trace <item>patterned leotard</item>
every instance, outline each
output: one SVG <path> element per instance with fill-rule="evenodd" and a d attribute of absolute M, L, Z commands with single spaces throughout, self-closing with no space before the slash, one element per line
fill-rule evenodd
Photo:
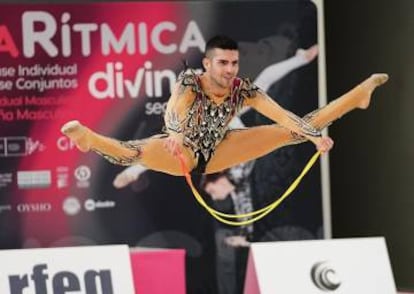
<path fill-rule="evenodd" d="M 207 96 L 201 87 L 201 83 L 200 76 L 196 74 L 191 70 L 187 70 L 180 76 L 183 85 L 191 87 L 196 96 L 189 110 L 185 119 L 183 131 L 184 137 L 184 144 L 191 148 L 198 160 L 197 172 L 203 173 L 206 166 L 214 152 L 216 147 L 224 138 L 228 129 L 228 125 L 230 121 L 242 107 L 244 100 L 255 96 L 258 87 L 251 83 L 249 79 L 235 78 L 232 87 L 230 94 L 221 104 L 217 104 Z"/>

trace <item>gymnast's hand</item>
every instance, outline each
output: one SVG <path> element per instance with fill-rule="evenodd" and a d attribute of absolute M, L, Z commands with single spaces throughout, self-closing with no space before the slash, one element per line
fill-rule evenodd
<path fill-rule="evenodd" d="M 333 147 L 334 143 L 334 142 L 330 137 L 326 136 L 327 137 L 323 137 L 317 138 L 319 139 L 314 142 L 315 143 L 317 150 L 323 153 L 328 152 Z"/>
<path fill-rule="evenodd" d="M 164 147 L 170 154 L 174 156 L 179 156 L 177 155 L 181 154 L 182 139 L 179 136 L 171 135 L 165 140 L 164 145 Z"/>

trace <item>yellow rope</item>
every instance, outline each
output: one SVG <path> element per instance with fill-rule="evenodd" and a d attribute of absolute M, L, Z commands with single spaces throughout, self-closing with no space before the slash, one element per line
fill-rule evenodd
<path fill-rule="evenodd" d="M 193 184 L 191 176 L 188 171 L 182 153 L 178 157 L 186 180 L 199 204 L 205 208 L 214 218 L 223 223 L 228 225 L 237 226 L 242 226 L 250 224 L 262 218 L 278 207 L 280 203 L 290 195 L 296 188 L 300 182 L 303 178 L 308 172 L 317 160 L 321 153 L 320 150 L 313 155 L 299 175 L 286 191 L 285 191 L 283 195 L 276 200 L 265 207 L 249 213 L 241 214 L 229 214 L 223 213 L 212 208 L 206 203 Z M 233 219 L 238 218 L 251 218 L 247 220 L 238 221 L 234 221 L 226 219 L 227 218 Z"/>

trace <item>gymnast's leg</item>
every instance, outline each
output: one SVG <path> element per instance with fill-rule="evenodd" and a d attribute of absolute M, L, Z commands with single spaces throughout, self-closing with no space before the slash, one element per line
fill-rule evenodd
<path fill-rule="evenodd" d="M 83 125 L 77 121 L 70 121 L 63 126 L 61 131 L 75 143 L 79 150 L 84 152 L 93 151 L 102 156 L 112 163 L 125 166 L 139 163 L 152 170 L 159 171 L 173 175 L 183 175 L 178 159 L 165 149 L 165 143 L 168 137 L 168 134 L 156 135 L 143 140 L 121 141 L 100 135 Z M 186 165 L 191 169 L 195 166 L 196 160 L 190 150 L 182 145 L 181 151 L 184 156 Z"/>
<path fill-rule="evenodd" d="M 245 129 L 229 131 L 225 138 L 217 147 L 214 155 L 209 162 L 206 169 L 206 173 L 212 173 L 217 172 L 243 162 L 249 161 L 255 159 L 283 146 L 297 144 L 306 141 L 304 138 L 276 124 Z M 375 88 L 386 82 L 389 77 L 385 74 L 374 74 L 357 86 L 348 92 L 325 106 L 306 115 L 303 119 L 317 129 L 322 129 L 330 124 L 350 111 L 357 108 L 361 109 L 365 109 L 369 106 L 372 94 Z"/>

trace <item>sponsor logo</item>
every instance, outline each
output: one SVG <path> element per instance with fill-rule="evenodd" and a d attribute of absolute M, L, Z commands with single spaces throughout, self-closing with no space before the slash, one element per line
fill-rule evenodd
<path fill-rule="evenodd" d="M 68 197 L 63 201 L 63 205 L 62 206 L 63 210 L 66 214 L 71 216 L 75 215 L 79 213 L 81 209 L 81 205 L 79 200 L 75 197 L 72 196 Z"/>
<path fill-rule="evenodd" d="M 91 185 L 90 184 L 89 180 L 91 176 L 91 171 L 89 167 L 84 165 L 80 165 L 82 166 L 77 167 L 74 172 L 74 175 L 77 180 L 77 187 L 80 188 L 87 188 Z"/>
<path fill-rule="evenodd" d="M 97 209 L 101 209 L 114 208 L 116 205 L 117 204 L 113 201 L 108 201 L 110 200 L 105 201 L 101 201 L 92 199 L 89 199 L 85 201 L 84 206 L 85 210 L 88 211 L 94 211 Z"/>
<path fill-rule="evenodd" d="M 2 173 L 4 174 L 0 174 L 0 189 L 1 187 L 5 187 L 8 186 L 11 182 L 12 184 L 12 173 Z"/>
<path fill-rule="evenodd" d="M 23 189 L 36 188 L 48 188 L 51 184 L 51 174 L 50 170 L 35 170 L 33 171 L 18 171 L 17 174 L 17 181 L 18 187 Z"/>
<path fill-rule="evenodd" d="M 20 136 L 10 136 L 8 137 L 0 137 L 0 157 L 7 157 L 24 156 L 29 155 L 37 151 L 41 151 L 45 150 L 45 146 L 41 142 L 28 137 Z"/>
<path fill-rule="evenodd" d="M 7 211 L 11 211 L 12 207 L 11 205 L 0 205 L 0 213 Z"/>
<path fill-rule="evenodd" d="M 9 288 L 11 294 L 15 294 L 32 292 L 47 294 L 50 293 L 65 293 L 75 291 L 79 293 L 91 294 L 96 293 L 109 294 L 113 294 L 113 286 L 111 270 L 107 269 L 98 270 L 92 269 L 87 269 L 81 274 L 67 270 L 63 271 L 58 271 L 53 273 L 48 273 L 48 267 L 46 263 L 34 265 L 31 273 L 23 273 L 8 275 Z"/>
<path fill-rule="evenodd" d="M 311 270 L 311 277 L 314 284 L 317 288 L 323 291 L 334 291 L 341 286 L 341 281 L 333 266 L 327 261 L 319 262 L 314 264 Z"/>
<path fill-rule="evenodd" d="M 45 203 L 47 202 L 43 203 L 23 203 L 17 204 L 16 208 L 19 213 L 36 213 L 49 212 L 52 210 L 52 206 L 51 203 Z"/>
<path fill-rule="evenodd" d="M 75 145 L 69 138 L 65 136 L 62 136 L 57 139 L 56 145 L 58 149 L 58 150 L 63 151 L 69 151 L 73 149 L 74 149 Z"/>
<path fill-rule="evenodd" d="M 65 166 L 60 166 L 56 168 L 56 184 L 58 189 L 60 189 L 68 187 L 69 175 L 69 168 Z"/>

